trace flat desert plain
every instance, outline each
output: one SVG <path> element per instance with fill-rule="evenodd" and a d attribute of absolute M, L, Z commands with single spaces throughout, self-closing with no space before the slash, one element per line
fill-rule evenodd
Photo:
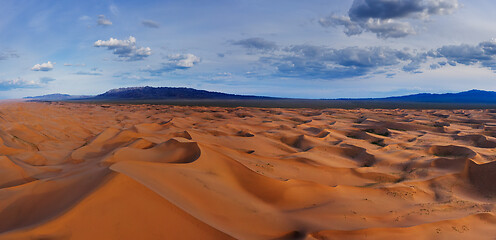
<path fill-rule="evenodd" d="M 0 104 L 0 239 L 361 239 L 493 239 L 496 235 L 496 110 L 465 110 L 291 109 L 196 107 L 156 105 L 112 105 L 65 103 L 10 103 Z"/>

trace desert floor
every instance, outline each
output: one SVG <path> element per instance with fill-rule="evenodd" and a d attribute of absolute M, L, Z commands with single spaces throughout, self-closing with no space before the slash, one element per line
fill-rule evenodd
<path fill-rule="evenodd" d="M 11 103 L 0 104 L 0 239 L 361 239 L 493 239 L 496 234 L 496 137 L 496 111 L 484 110 L 378 110 L 225 108 L 215 107 L 186 107 L 159 105 L 110 105 L 59 103 Z"/>

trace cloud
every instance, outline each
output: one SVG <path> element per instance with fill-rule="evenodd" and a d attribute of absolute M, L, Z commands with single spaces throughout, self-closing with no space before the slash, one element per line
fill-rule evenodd
<path fill-rule="evenodd" d="M 128 39 L 122 40 L 111 38 L 105 41 L 103 40 L 99 40 L 94 43 L 94 47 L 105 47 L 109 50 L 112 50 L 114 54 L 118 56 L 121 60 L 132 61 L 142 60 L 147 57 L 151 55 L 151 49 L 148 47 L 136 47 L 136 39 L 131 35 Z"/>
<path fill-rule="evenodd" d="M 171 64 L 179 68 L 190 68 L 201 61 L 202 60 L 198 57 L 192 54 L 175 54 L 173 55 L 169 55 L 168 58 L 169 59 Z"/>
<path fill-rule="evenodd" d="M 19 56 L 16 52 L 12 51 L 0 51 L 0 60 L 5 60 L 11 58 L 18 58 Z"/>
<path fill-rule="evenodd" d="M 94 76 L 99 76 L 104 75 L 100 72 L 92 71 L 79 71 L 74 73 L 75 75 L 79 75 Z"/>
<path fill-rule="evenodd" d="M 433 70 L 448 66 L 464 65 L 477 66 L 490 69 L 496 72 L 496 39 L 472 45 L 463 44 L 459 45 L 449 45 L 426 51 L 403 49 L 394 49 L 387 47 L 348 47 L 339 49 L 305 44 L 301 45 L 294 45 L 282 48 L 278 51 L 267 54 L 259 58 L 259 64 L 264 67 L 256 76 L 266 75 L 268 70 L 273 76 L 280 77 L 308 79 L 321 79 L 328 80 L 361 77 L 385 73 L 387 77 L 400 71 L 415 74 L 428 70 Z M 255 76 L 250 73 L 250 77 Z"/>
<path fill-rule="evenodd" d="M 115 4 L 111 4 L 109 7 L 110 12 L 114 15 L 118 15 L 119 14 L 119 10 L 117 6 Z"/>
<path fill-rule="evenodd" d="M 97 24 L 103 26 L 108 26 L 112 25 L 112 22 L 103 15 L 98 15 Z"/>
<path fill-rule="evenodd" d="M 17 79 L 4 80 L 0 80 L 0 91 L 5 91 L 14 89 L 25 88 L 36 88 L 41 87 L 40 84 L 37 83 L 33 81 L 28 81 L 21 78 L 15 78 Z"/>
<path fill-rule="evenodd" d="M 163 65 L 159 68 L 154 69 L 150 67 L 146 68 L 148 69 L 143 69 L 143 71 L 148 72 L 153 76 L 160 76 L 162 73 L 167 72 L 171 72 L 177 70 L 184 70 L 189 69 L 201 62 L 201 58 L 192 54 L 175 54 L 167 56 L 168 62 L 161 64 Z"/>
<path fill-rule="evenodd" d="M 232 46 L 233 45 L 238 45 L 251 50 L 256 50 L 269 51 L 277 49 L 277 44 L 274 42 L 266 40 L 262 38 L 247 38 L 249 39 L 245 39 L 236 41 L 231 41 Z"/>
<path fill-rule="evenodd" d="M 87 16 L 88 15 L 84 15 L 78 18 L 80 19 L 78 20 L 82 21 L 86 21 L 91 20 L 91 17 Z"/>
<path fill-rule="evenodd" d="M 144 20 L 141 22 L 143 26 L 151 28 L 158 28 L 160 27 L 159 23 L 156 22 L 151 20 Z"/>
<path fill-rule="evenodd" d="M 428 19 L 433 15 L 445 15 L 450 14 L 459 7 L 458 0 L 354 0 L 352 5 L 348 12 L 348 16 L 343 16 L 331 15 L 325 18 L 319 19 L 319 24 L 324 27 L 339 26 L 344 26 L 344 31 L 347 36 L 358 35 L 365 31 L 374 33 L 378 38 L 399 38 L 417 34 L 414 28 L 408 20 L 417 19 Z"/>
<path fill-rule="evenodd" d="M 364 76 L 368 74 L 372 74 L 377 70 L 402 64 L 404 65 L 410 63 L 415 57 L 414 55 L 405 50 L 397 50 L 385 47 L 372 47 L 368 48 L 352 47 L 337 49 L 327 47 L 310 45 L 294 45 L 282 49 L 282 53 L 273 54 L 272 56 L 267 56 L 260 58 L 260 62 L 271 65 L 274 69 L 274 75 L 280 77 L 325 79 L 329 80 Z"/>
<path fill-rule="evenodd" d="M 49 60 L 47 63 L 38 64 L 34 65 L 31 69 L 33 71 L 49 71 L 53 70 L 54 66 L 55 63 L 50 62 Z"/>
<path fill-rule="evenodd" d="M 351 19 L 347 16 L 342 16 L 332 15 L 325 18 L 323 18 L 319 19 L 319 24 L 324 27 L 329 27 L 339 25 L 341 25 L 345 27 L 344 31 L 346 35 L 350 36 L 354 35 L 358 35 L 362 33 L 364 30 L 358 23 L 351 21 Z"/>
<path fill-rule="evenodd" d="M 145 77 L 129 72 L 123 72 L 121 73 L 117 73 L 112 76 L 112 77 L 126 80 L 139 81 L 148 81 L 151 79 L 146 77 Z"/>
<path fill-rule="evenodd" d="M 491 40 L 482 42 L 476 45 L 469 45 L 465 44 L 457 45 L 450 45 L 441 47 L 431 54 L 432 57 L 439 58 L 445 58 L 450 66 L 455 66 L 456 64 L 469 65 L 474 65 L 479 64 L 483 67 L 496 71 L 496 39 Z"/>
<path fill-rule="evenodd" d="M 458 0 L 355 0 L 352 5 L 348 13 L 351 19 L 357 20 L 377 19 L 395 19 L 411 17 L 414 18 L 427 18 L 432 15 L 436 15 L 449 14 L 459 7 Z"/>
<path fill-rule="evenodd" d="M 86 64 L 82 63 L 84 64 L 75 64 L 69 63 L 65 63 L 62 65 L 70 67 L 73 66 L 78 67 L 82 66 L 86 66 Z"/>
<path fill-rule="evenodd" d="M 79 71 L 74 73 L 74 74 L 79 75 L 95 76 L 99 76 L 103 75 L 102 70 L 98 68 L 94 67 L 96 68 L 91 68 L 91 70 L 87 71 Z"/>
<path fill-rule="evenodd" d="M 55 81 L 56 79 L 48 77 L 41 77 L 40 79 L 40 83 L 45 84 L 49 83 L 50 82 Z"/>

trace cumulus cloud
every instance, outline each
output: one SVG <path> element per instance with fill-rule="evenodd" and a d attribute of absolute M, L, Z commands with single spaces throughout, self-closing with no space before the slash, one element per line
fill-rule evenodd
<path fill-rule="evenodd" d="M 168 58 L 169 59 L 171 64 L 179 68 L 183 68 L 182 69 L 186 68 L 190 68 L 201 61 L 202 60 L 198 57 L 192 54 L 176 54 L 172 55 L 169 55 Z"/>
<path fill-rule="evenodd" d="M 246 74 L 246 76 L 259 76 L 266 75 L 268 70 L 273 76 L 282 77 L 308 79 L 324 79 L 328 80 L 367 76 L 377 74 L 385 74 L 390 77 L 400 71 L 416 74 L 428 70 L 440 69 L 446 66 L 455 66 L 459 64 L 487 68 L 496 72 L 496 39 L 472 45 L 463 44 L 442 46 L 436 49 L 423 51 L 408 49 L 394 49 L 387 47 L 348 47 L 339 49 L 323 46 L 318 46 L 306 44 L 300 45 L 294 45 L 282 48 L 278 51 L 265 54 L 259 58 L 259 63 L 262 68 L 260 74 Z"/>
<path fill-rule="evenodd" d="M 94 47 L 104 47 L 110 50 L 122 60 L 131 61 L 143 60 L 145 58 L 151 55 L 151 49 L 148 47 L 136 47 L 136 38 L 131 36 L 127 39 L 122 40 L 111 38 L 108 40 L 99 40 L 94 43 Z"/>
<path fill-rule="evenodd" d="M 385 47 L 373 47 L 369 48 L 351 47 L 340 49 L 336 49 L 327 47 L 310 45 L 294 45 L 283 49 L 282 53 L 274 54 L 270 56 L 261 57 L 260 61 L 269 64 L 274 67 L 276 76 L 283 77 L 329 79 L 338 79 L 363 76 L 383 68 L 410 63 L 414 57 L 414 55 L 405 50 L 397 50 Z"/>
<path fill-rule="evenodd" d="M 262 38 L 249 38 L 245 39 L 236 41 L 231 41 L 231 44 L 236 45 L 238 45 L 251 50 L 257 50 L 268 51 L 277 49 L 277 44 L 274 42 L 266 40 Z"/>
<path fill-rule="evenodd" d="M 158 76 L 165 72 L 171 72 L 177 70 L 184 70 L 189 69 L 201 62 L 201 58 L 192 54 L 174 54 L 167 57 L 168 61 L 166 63 L 162 63 L 162 66 L 159 68 L 154 68 L 148 67 L 147 69 L 143 69 L 143 71 L 148 72 L 152 75 L 154 76 Z"/>
<path fill-rule="evenodd" d="M 455 66 L 456 64 L 469 65 L 474 65 L 479 64 L 483 67 L 496 71 L 496 39 L 491 40 L 482 42 L 476 45 L 466 45 L 468 44 L 443 46 L 431 54 L 432 57 L 441 58 L 445 58 L 450 66 Z"/>
<path fill-rule="evenodd" d="M 14 89 L 25 88 L 36 88 L 40 87 L 40 84 L 33 81 L 28 81 L 21 78 L 15 78 L 17 79 L 4 80 L 0 80 L 0 91 L 5 91 Z"/>
<path fill-rule="evenodd" d="M 47 63 L 43 63 L 34 65 L 31 69 L 33 71 L 49 71 L 53 70 L 54 66 L 55 63 L 53 63 L 49 61 Z"/>
<path fill-rule="evenodd" d="M 443 15 L 450 14 L 459 7 L 458 0 L 354 0 L 354 1 L 346 16 L 331 15 L 325 18 L 319 19 L 319 24 L 324 27 L 339 26 L 344 26 L 344 32 L 349 36 L 360 34 L 365 31 L 371 32 L 375 34 L 380 38 L 399 38 L 408 36 L 416 33 L 415 29 L 408 20 L 415 19 L 428 19 L 433 15 Z"/>
<path fill-rule="evenodd" d="M 103 15 L 98 15 L 97 24 L 103 26 L 108 26 L 112 25 L 112 22 Z"/>
<path fill-rule="evenodd" d="M 160 27 L 159 23 L 156 22 L 151 20 L 144 20 L 141 22 L 143 26 L 151 28 L 158 28 Z"/>

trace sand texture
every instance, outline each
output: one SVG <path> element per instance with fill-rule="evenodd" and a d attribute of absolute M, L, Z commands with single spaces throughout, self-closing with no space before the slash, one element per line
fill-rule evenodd
<path fill-rule="evenodd" d="M 60 103 L 0 103 L 0 239 L 315 239 L 496 239 L 496 110 L 378 110 L 225 108 L 215 107 L 188 107 L 157 105 L 115 105 Z"/>

